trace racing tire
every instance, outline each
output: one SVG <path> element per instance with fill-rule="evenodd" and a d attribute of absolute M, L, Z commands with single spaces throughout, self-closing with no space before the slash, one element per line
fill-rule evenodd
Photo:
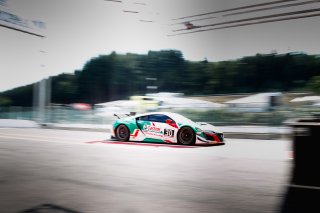
<path fill-rule="evenodd" d="M 188 127 L 182 127 L 179 131 L 177 137 L 178 143 L 184 145 L 194 145 L 196 141 L 196 135 L 192 128 Z"/>
<path fill-rule="evenodd" d="M 124 141 L 129 141 L 130 136 L 130 132 L 127 126 L 123 124 L 122 124 L 117 127 L 115 133 L 117 134 L 115 134 L 118 140 L 122 141 L 126 142 Z"/>

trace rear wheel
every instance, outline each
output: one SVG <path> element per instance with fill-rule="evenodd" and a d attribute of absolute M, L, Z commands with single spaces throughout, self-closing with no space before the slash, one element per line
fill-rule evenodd
<path fill-rule="evenodd" d="M 188 145 L 194 145 L 196 140 L 196 136 L 195 133 L 192 128 L 188 127 L 183 127 L 179 130 L 178 135 L 178 142 L 179 144 Z"/>
<path fill-rule="evenodd" d="M 129 141 L 130 136 L 130 132 L 127 126 L 123 124 L 119 125 L 116 129 L 116 137 L 121 141 Z"/>

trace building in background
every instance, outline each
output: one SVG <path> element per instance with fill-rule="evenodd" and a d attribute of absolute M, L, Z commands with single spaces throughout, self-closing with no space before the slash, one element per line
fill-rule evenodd
<path fill-rule="evenodd" d="M 278 106 L 281 105 L 282 101 L 282 93 L 280 92 L 271 92 L 269 93 L 260 93 L 241 98 L 225 102 L 226 105 L 228 105 L 228 109 L 232 111 L 247 112 L 264 112 L 272 110 L 273 108 Z"/>
<path fill-rule="evenodd" d="M 180 93 L 168 93 L 161 92 L 159 93 L 150 93 L 143 96 L 131 96 L 129 100 L 120 100 L 102 103 L 96 104 L 94 106 L 96 114 L 103 115 L 112 115 L 115 113 L 127 113 L 134 112 L 141 113 L 153 111 L 159 111 L 182 110 L 184 109 L 201 110 L 218 109 L 225 108 L 227 105 L 201 100 L 189 98 L 184 97 L 184 94 Z"/>

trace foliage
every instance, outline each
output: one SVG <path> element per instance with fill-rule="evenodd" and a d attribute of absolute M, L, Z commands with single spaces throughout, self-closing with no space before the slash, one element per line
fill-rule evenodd
<path fill-rule="evenodd" d="M 11 100 L 5 97 L 0 97 L 0 107 L 9 106 L 11 105 Z"/>
<path fill-rule="evenodd" d="M 320 76 L 314 76 L 314 78 L 313 76 L 309 82 L 308 81 L 307 87 L 311 89 L 314 93 L 319 94 L 320 94 Z"/>
<path fill-rule="evenodd" d="M 28 86 L 24 86 L 9 90 L 2 93 L 0 93 L 1 99 L 5 101 L 5 105 L 18 106 L 31 106 L 33 101 L 33 85 L 26 85 Z"/>
<path fill-rule="evenodd" d="M 259 54 L 242 58 L 237 60 L 216 62 L 209 62 L 206 60 L 197 62 L 185 60 L 182 53 L 177 50 L 163 50 L 161 51 L 150 51 L 146 54 L 118 54 L 114 52 L 108 55 L 103 55 L 90 59 L 84 66 L 82 70 L 78 70 L 71 74 L 62 74 L 52 78 L 52 102 L 64 104 L 78 102 L 84 102 L 92 104 L 126 98 L 132 95 L 144 94 L 148 92 L 181 92 L 189 95 L 194 94 L 200 95 L 228 93 L 240 93 L 274 91 L 289 91 L 307 87 L 319 93 L 320 87 L 319 79 L 320 73 L 320 58 L 316 56 L 299 53 L 290 53 L 281 55 L 274 53 L 265 55 Z M 3 103 L 18 106 L 31 106 L 33 86 L 29 85 L 24 87 L 20 87 L 6 92 L 0 93 Z M 156 86 L 158 90 L 148 90 L 146 86 Z"/>

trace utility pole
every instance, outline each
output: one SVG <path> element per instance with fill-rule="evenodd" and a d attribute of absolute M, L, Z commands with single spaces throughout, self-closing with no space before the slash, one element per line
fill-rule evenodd
<path fill-rule="evenodd" d="M 37 112 L 36 119 L 38 123 L 43 123 L 45 120 L 45 118 L 47 106 L 49 106 L 51 101 L 51 79 L 49 78 L 45 79 L 43 79 L 38 82 L 34 85 L 33 93 L 34 93 L 33 97 L 33 101 L 34 111 Z"/>

